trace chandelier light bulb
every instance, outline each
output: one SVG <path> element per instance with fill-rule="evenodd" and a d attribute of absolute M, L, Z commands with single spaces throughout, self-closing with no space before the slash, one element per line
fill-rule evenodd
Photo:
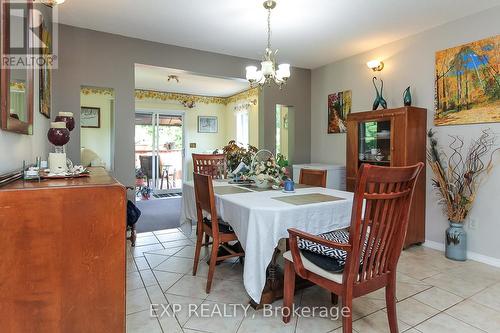
<path fill-rule="evenodd" d="M 274 70 L 273 62 L 270 60 L 264 60 L 266 61 L 262 61 L 261 64 L 262 72 L 264 76 L 269 76 L 273 74 Z"/>
<path fill-rule="evenodd" d="M 290 76 L 290 64 L 283 63 L 278 66 L 278 70 L 283 78 L 289 78 Z"/>
<path fill-rule="evenodd" d="M 258 75 L 257 71 L 257 67 L 255 66 L 247 66 L 246 69 L 246 79 L 249 81 L 256 81 L 257 79 L 257 75 Z"/>

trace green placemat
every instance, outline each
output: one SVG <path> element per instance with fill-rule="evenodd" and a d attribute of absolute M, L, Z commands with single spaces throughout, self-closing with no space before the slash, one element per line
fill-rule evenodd
<path fill-rule="evenodd" d="M 244 188 L 233 186 L 214 186 L 213 189 L 214 189 L 214 193 L 220 195 L 233 194 L 237 194 L 241 193 L 252 192 L 249 190 Z"/>
<path fill-rule="evenodd" d="M 260 188 L 254 185 L 237 185 L 240 187 L 251 190 L 252 191 L 258 192 L 269 191 L 275 191 L 275 189 L 271 188 Z"/>
<path fill-rule="evenodd" d="M 345 198 L 341 198 L 333 196 L 317 193 L 310 193 L 312 194 L 293 195 L 287 196 L 277 197 L 271 198 L 273 199 L 287 203 L 295 205 L 304 205 L 317 203 L 338 201 L 341 200 L 345 200 Z"/>

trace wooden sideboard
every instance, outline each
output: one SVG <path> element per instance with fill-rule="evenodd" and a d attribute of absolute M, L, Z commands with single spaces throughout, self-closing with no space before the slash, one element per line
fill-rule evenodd
<path fill-rule="evenodd" d="M 362 163 L 367 163 L 385 166 L 408 166 L 421 162 L 426 163 L 426 141 L 427 109 L 412 107 L 401 107 L 401 108 L 364 112 L 350 113 L 347 118 L 347 148 L 346 165 L 347 187 L 348 191 L 354 191 L 358 169 Z M 425 241 L 425 219 L 426 173 L 425 167 L 419 176 L 416 186 L 411 208 L 410 218 L 405 243 L 405 248 L 413 244 L 418 244 Z M 380 161 L 374 160 L 370 148 L 379 149 L 382 157 Z"/>
<path fill-rule="evenodd" d="M 92 168 L 90 177 L 62 180 L 16 181 L 0 188 L 0 242 L 2 249 L 0 256 L 0 332 L 73 332 L 125 332 L 126 222 L 126 189 L 100 168 Z"/>

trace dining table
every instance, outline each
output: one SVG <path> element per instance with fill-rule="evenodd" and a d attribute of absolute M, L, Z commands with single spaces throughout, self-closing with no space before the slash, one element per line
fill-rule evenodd
<path fill-rule="evenodd" d="M 264 189 L 251 185 L 232 184 L 227 180 L 213 179 L 213 185 L 216 209 L 219 218 L 228 223 L 233 229 L 245 252 L 243 276 L 244 287 L 254 304 L 260 304 L 269 274 L 268 266 L 272 263 L 276 256 L 276 249 L 280 240 L 288 237 L 288 228 L 295 228 L 315 235 L 348 227 L 350 223 L 353 198 L 353 193 L 338 190 L 300 185 L 296 184 L 294 193 L 286 193 L 280 189 Z M 183 184 L 181 218 L 181 229 L 188 234 L 192 232 L 192 227 L 196 222 L 197 218 L 194 187 L 193 181 L 188 181 Z"/>

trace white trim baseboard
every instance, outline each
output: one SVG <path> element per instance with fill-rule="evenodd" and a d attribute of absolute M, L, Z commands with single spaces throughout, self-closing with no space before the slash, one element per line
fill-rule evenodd
<path fill-rule="evenodd" d="M 498 267 L 500 267 L 500 259 L 488 256 L 474 252 L 470 251 L 467 251 L 467 259 L 473 260 L 476 261 L 493 266 Z M 425 241 L 422 245 L 429 248 L 444 252 L 445 248 L 445 244 L 429 240 L 425 240 Z"/>

